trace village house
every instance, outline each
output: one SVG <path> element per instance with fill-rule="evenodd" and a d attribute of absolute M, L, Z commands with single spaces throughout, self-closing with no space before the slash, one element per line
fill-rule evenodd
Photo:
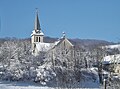
<path fill-rule="evenodd" d="M 120 74 L 120 54 L 117 54 L 113 55 L 109 55 L 104 57 L 103 62 L 103 66 L 104 64 L 107 68 L 108 69 L 113 72 L 117 74 Z"/>

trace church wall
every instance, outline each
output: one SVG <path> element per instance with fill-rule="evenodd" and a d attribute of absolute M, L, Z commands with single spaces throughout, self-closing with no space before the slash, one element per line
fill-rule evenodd
<path fill-rule="evenodd" d="M 74 57 L 73 53 L 74 51 L 73 50 L 73 46 L 65 37 L 65 39 L 61 41 L 58 45 L 55 46 L 54 50 L 54 54 L 57 55 L 62 56 L 66 56 L 70 59 L 73 59 L 73 55 Z"/>

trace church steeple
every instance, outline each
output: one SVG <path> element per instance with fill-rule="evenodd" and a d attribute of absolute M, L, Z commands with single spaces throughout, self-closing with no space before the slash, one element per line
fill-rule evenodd
<path fill-rule="evenodd" d="M 38 10 L 36 8 L 36 13 L 34 26 L 34 30 L 32 32 L 31 36 L 32 50 L 33 54 L 35 49 L 36 43 L 43 43 L 44 41 L 44 34 L 41 29 L 40 26 L 40 24 L 38 16 Z"/>
<path fill-rule="evenodd" d="M 36 9 L 36 15 L 35 19 L 34 30 L 36 31 L 40 31 L 41 30 L 40 25 L 38 14 L 38 9 Z"/>

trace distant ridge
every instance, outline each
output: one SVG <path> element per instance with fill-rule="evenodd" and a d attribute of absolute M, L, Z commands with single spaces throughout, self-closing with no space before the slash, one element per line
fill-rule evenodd
<path fill-rule="evenodd" d="M 91 39 L 68 39 L 75 45 L 82 45 L 86 46 L 97 45 L 112 45 L 116 44 L 116 43 L 103 40 Z M 58 40 L 58 38 L 45 37 L 44 40 L 45 42 L 49 42 L 52 43 Z"/>
<path fill-rule="evenodd" d="M 113 42 L 109 42 L 104 40 L 90 39 L 68 39 L 75 45 L 82 45 L 86 46 L 99 45 L 112 45 L 117 44 Z M 54 38 L 46 36 L 45 38 L 44 36 L 44 42 L 48 43 L 52 43 L 58 40 L 58 38 Z M 9 40 L 13 40 L 18 39 L 14 37 L 12 38 L 7 37 L 5 38 L 0 38 L 0 42 L 3 42 Z M 29 38 L 25 38 L 20 40 L 24 40 L 31 41 L 31 39 Z"/>
<path fill-rule="evenodd" d="M 114 45 L 116 43 L 112 42 L 109 42 L 104 40 L 90 39 L 70 39 L 76 43 L 76 45 L 80 45 L 78 44 L 87 46 L 94 45 Z"/>

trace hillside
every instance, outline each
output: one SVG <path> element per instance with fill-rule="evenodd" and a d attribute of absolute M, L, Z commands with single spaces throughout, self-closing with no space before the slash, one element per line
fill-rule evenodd
<path fill-rule="evenodd" d="M 105 45 L 112 45 L 116 43 L 112 42 L 109 42 L 104 40 L 90 39 L 80 39 L 76 38 L 78 39 L 68 39 L 75 45 L 82 45 L 87 46 L 98 45 L 102 45 L 100 44 Z M 52 43 L 58 40 L 58 38 L 54 38 L 46 36 L 45 38 L 44 36 L 44 42 L 48 43 Z M 14 37 L 12 38 L 7 37 L 5 38 L 0 38 L 0 43 L 4 42 L 5 41 L 18 39 Z M 26 39 L 21 39 L 24 40 L 30 41 L 30 38 L 24 38 Z"/>
<path fill-rule="evenodd" d="M 98 45 L 102 45 L 100 44 L 105 45 L 114 45 L 116 43 L 103 40 L 91 39 L 81 39 L 75 38 L 77 39 L 69 39 L 71 43 L 72 42 L 74 45 L 82 45 L 87 46 Z M 54 38 L 46 36 L 45 38 L 44 36 L 44 42 L 48 43 L 52 43 L 58 40 L 58 38 Z M 27 40 L 30 40 L 30 38 L 27 38 Z"/>

